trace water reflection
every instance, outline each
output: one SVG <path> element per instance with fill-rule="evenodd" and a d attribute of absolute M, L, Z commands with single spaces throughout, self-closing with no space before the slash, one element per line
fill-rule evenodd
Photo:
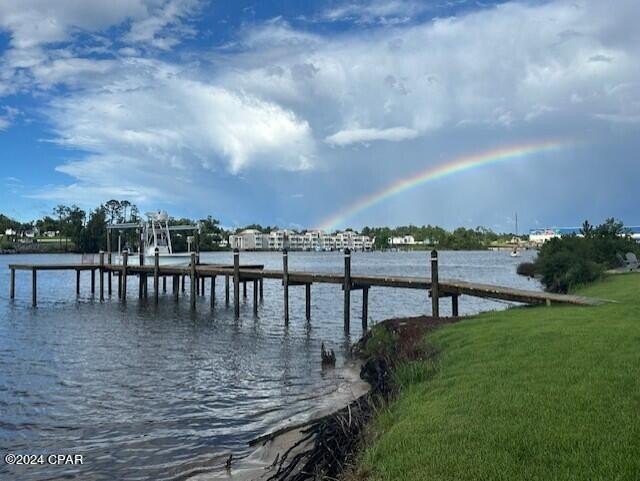
<path fill-rule="evenodd" d="M 77 261 L 77 256 L 0 256 L 0 451 L 7 453 L 82 453 L 86 464 L 74 467 L 31 466 L 23 468 L 0 465 L 0 478 L 38 480 L 63 478 L 88 480 L 183 479 L 220 465 L 229 449 L 241 456 L 248 440 L 288 420 L 298 421 L 321 403 L 324 395 L 336 391 L 341 380 L 339 371 L 321 371 L 319 359 L 320 345 L 323 341 L 335 350 L 341 365 L 350 342 L 360 336 L 360 291 L 353 292 L 351 338 L 343 333 L 342 292 L 337 285 L 313 285 L 311 323 L 304 319 L 304 287 L 290 287 L 290 325 L 284 326 L 282 288 L 279 281 L 264 281 L 264 299 L 257 316 L 253 316 L 251 282 L 246 299 L 242 297 L 240 321 L 233 320 L 233 310 L 224 305 L 224 282 L 217 282 L 217 302 L 212 312 L 208 297 L 198 298 L 196 312 L 189 309 L 188 293 L 175 304 L 170 280 L 157 308 L 150 302 L 138 302 L 136 280 L 130 280 L 128 305 L 121 305 L 115 296 L 101 304 L 90 295 L 88 277 L 83 277 L 82 293 L 76 298 L 74 273 L 43 272 L 39 277 L 39 306 L 33 310 L 30 305 L 30 274 L 17 272 L 16 301 L 8 301 L 8 263 Z M 442 252 L 440 278 L 455 278 L 535 289 L 537 283 L 515 276 L 516 261 L 506 253 L 478 252 Z M 356 253 L 353 257 L 353 274 L 428 275 L 428 253 Z M 369 312 L 372 323 L 391 316 L 415 315 L 428 312 L 430 302 L 425 292 L 374 288 L 369 291 Z M 290 253 L 290 270 L 340 272 L 344 263 L 339 253 Z M 242 263 L 264 263 L 267 268 L 281 268 L 281 256 L 276 253 L 242 253 Z M 504 307 L 502 303 L 462 297 L 459 304 L 463 314 Z M 230 253 L 203 254 L 202 261 L 230 262 Z M 442 311 L 447 315 L 450 306 L 444 301 Z"/>

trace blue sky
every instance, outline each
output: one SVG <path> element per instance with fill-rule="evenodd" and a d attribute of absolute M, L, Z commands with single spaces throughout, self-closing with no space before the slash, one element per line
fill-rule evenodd
<path fill-rule="evenodd" d="M 435 223 L 447 227 L 484 225 L 500 231 L 512 230 L 515 211 L 523 228 L 570 225 L 614 215 L 629 224 L 640 224 L 640 205 L 638 201 L 640 130 L 640 5 L 636 0 L 599 1 L 595 0 L 499 2 L 389 0 L 304 2 L 292 1 L 111 0 L 107 2 L 0 0 L 0 211 L 25 221 L 46 214 L 59 202 L 89 208 L 112 198 L 132 200 L 144 210 L 167 209 L 172 215 L 197 217 L 212 214 L 230 228 L 253 222 L 290 227 L 312 227 L 361 198 L 403 178 L 457 157 L 515 144 L 559 140 L 571 142 L 568 147 L 443 178 L 398 195 L 345 221 L 349 226 Z"/>

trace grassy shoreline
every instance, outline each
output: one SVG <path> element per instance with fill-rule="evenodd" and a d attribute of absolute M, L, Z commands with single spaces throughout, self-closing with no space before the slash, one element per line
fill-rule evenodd
<path fill-rule="evenodd" d="M 403 480 L 586 480 L 640 479 L 640 298 L 640 274 L 615 275 L 579 291 L 583 295 L 611 299 L 619 302 L 591 308 L 565 306 L 515 309 L 485 313 L 439 329 L 428 336 L 427 342 L 440 353 L 436 360 L 412 361 L 397 369 L 395 376 L 401 388 L 400 395 L 375 420 L 354 477 L 380 481 Z"/>

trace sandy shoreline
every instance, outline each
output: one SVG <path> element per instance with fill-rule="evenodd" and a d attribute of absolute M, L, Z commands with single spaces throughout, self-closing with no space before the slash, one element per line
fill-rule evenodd
<path fill-rule="evenodd" d="M 276 458 L 302 438 L 301 427 L 284 433 L 258 446 L 247 456 L 234 461 L 230 472 L 223 468 L 218 471 L 199 474 L 189 479 L 200 481 L 218 481 L 222 480 L 245 481 L 263 480 L 274 474 L 274 468 L 271 468 Z M 335 368 L 341 379 L 340 383 L 335 391 L 319 400 L 318 408 L 308 412 L 307 421 L 325 416 L 344 407 L 370 390 L 369 384 L 360 378 L 360 372 L 361 362 L 348 359 L 342 367 Z M 290 455 L 291 458 L 297 452 L 305 450 L 313 440 L 309 440 L 296 448 Z M 286 428 L 289 423 L 286 422 L 280 425 L 273 426 L 270 432 L 274 432 L 279 429 Z"/>

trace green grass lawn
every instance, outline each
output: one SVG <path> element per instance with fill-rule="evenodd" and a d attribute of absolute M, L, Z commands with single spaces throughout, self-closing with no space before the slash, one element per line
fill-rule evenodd
<path fill-rule="evenodd" d="M 480 315 L 440 329 L 430 335 L 428 341 L 441 350 L 435 365 L 424 363 L 398 371 L 403 388 L 401 395 L 376 421 L 372 438 L 361 459 L 361 470 L 372 480 L 406 481 L 445 480 L 577 480 L 640 480 L 640 274 L 611 276 L 604 281 L 582 290 L 579 294 L 616 300 L 620 303 L 593 307 L 551 307 L 521 308 Z"/>

